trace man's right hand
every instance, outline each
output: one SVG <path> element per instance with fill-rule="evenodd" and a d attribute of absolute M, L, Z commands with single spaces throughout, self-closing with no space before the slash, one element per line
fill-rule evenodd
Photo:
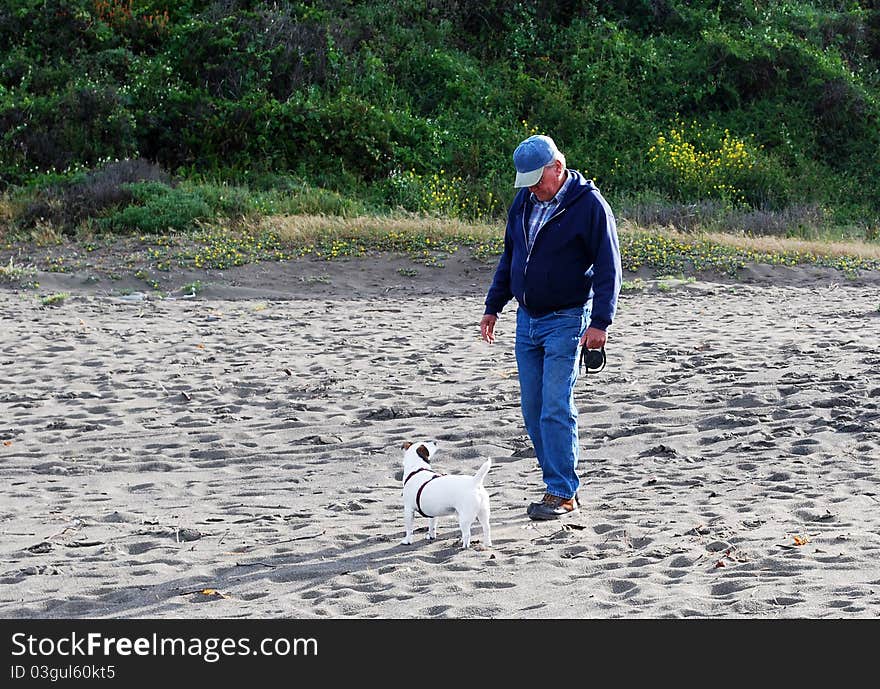
<path fill-rule="evenodd" d="M 481 336 L 484 341 L 491 344 L 495 342 L 494 330 L 497 319 L 497 316 L 492 314 L 485 314 L 482 318 L 480 322 Z"/>

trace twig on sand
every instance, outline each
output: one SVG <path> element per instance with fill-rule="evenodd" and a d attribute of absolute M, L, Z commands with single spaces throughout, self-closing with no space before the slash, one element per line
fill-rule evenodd
<path fill-rule="evenodd" d="M 277 568 L 277 566 L 262 562 L 258 562 L 246 563 L 236 562 L 235 565 L 236 567 L 259 566 L 275 569 L 273 568 Z"/>
<path fill-rule="evenodd" d="M 224 599 L 230 599 L 229 595 L 223 593 L 216 589 L 207 587 L 200 589 L 183 591 L 176 594 L 178 596 L 198 594 L 206 596 L 223 598 Z"/>
<path fill-rule="evenodd" d="M 46 538 L 45 540 L 49 541 L 70 531 L 79 529 L 82 525 L 82 521 L 79 519 L 74 519 L 71 523 L 60 531 Z"/>
<path fill-rule="evenodd" d="M 545 538 L 551 539 L 558 535 L 574 530 L 581 530 L 585 528 L 583 525 L 575 524 L 562 524 L 560 528 L 548 534 L 542 534 L 530 541 L 535 543 L 538 539 Z"/>
<path fill-rule="evenodd" d="M 319 533 L 303 536 L 293 538 L 275 542 L 276 544 L 280 544 L 290 542 L 315 538 L 319 537 L 327 531 L 324 530 Z"/>

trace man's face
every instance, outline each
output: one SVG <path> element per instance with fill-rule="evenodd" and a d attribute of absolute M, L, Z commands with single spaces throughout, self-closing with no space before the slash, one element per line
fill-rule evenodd
<path fill-rule="evenodd" d="M 538 183 L 528 188 L 540 201 L 545 202 L 552 199 L 562 185 L 564 169 L 561 161 L 557 160 L 550 165 L 544 168 L 542 176 Z"/>

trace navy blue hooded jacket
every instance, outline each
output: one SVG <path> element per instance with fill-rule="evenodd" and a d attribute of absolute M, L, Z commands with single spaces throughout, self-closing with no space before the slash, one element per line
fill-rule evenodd
<path fill-rule="evenodd" d="M 527 220 L 533 208 L 528 188 L 521 189 L 509 209 L 504 248 L 486 299 L 485 314 L 498 314 L 513 296 L 531 317 L 538 317 L 557 310 L 583 305 L 593 298 L 590 327 L 606 330 L 613 320 L 621 284 L 621 265 L 616 224 L 612 211 L 594 183 L 570 168 L 567 173 L 574 177 L 556 212 L 537 232 L 531 253 L 527 245 Z"/>

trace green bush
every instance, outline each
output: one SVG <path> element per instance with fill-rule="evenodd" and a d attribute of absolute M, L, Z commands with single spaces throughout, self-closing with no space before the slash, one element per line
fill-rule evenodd
<path fill-rule="evenodd" d="M 423 196 L 434 176 L 460 180 L 455 196 L 487 205 L 491 190 L 499 216 L 510 197 L 510 154 L 520 139 L 535 131 L 553 135 L 573 167 L 583 171 L 611 197 L 655 193 L 678 204 L 718 201 L 720 184 L 731 199 L 760 211 L 808 202 L 830 207 L 833 217 L 873 216 L 880 196 L 880 13 L 871 3 L 813 2 L 737 3 L 726 0 L 613 0 L 601 3 L 541 0 L 533 3 L 466 0 L 335 0 L 324 3 L 258 0 L 132 0 L 7 0 L 0 7 L 0 189 L 97 167 L 110 160 L 144 158 L 181 178 L 225 179 L 275 175 L 305 181 L 312 191 L 288 203 L 291 208 L 405 207 L 460 213 L 461 203 L 427 205 Z M 690 179 L 648 153 L 676 118 L 747 143 L 753 166 Z M 283 198 L 213 189 L 200 199 L 216 214 L 251 213 L 254 205 L 284 206 Z M 722 150 L 718 141 L 705 150 Z"/>
<path fill-rule="evenodd" d="M 73 234 L 80 223 L 88 219 L 98 217 L 113 209 L 123 208 L 135 200 L 130 185 L 134 183 L 150 181 L 164 183 L 169 181 L 169 175 L 159 167 L 141 159 L 114 162 L 88 173 L 81 173 L 62 181 L 42 187 L 37 187 L 17 222 L 17 227 L 24 230 L 33 229 L 40 222 L 47 223 L 64 234 Z"/>
<path fill-rule="evenodd" d="M 63 170 L 78 166 L 95 166 L 107 160 L 136 156 L 137 148 L 135 134 L 136 124 L 127 107 L 125 95 L 115 86 L 90 82 L 86 77 L 66 84 L 63 90 L 56 94 L 18 100 L 6 98 L 0 107 L 0 165 L 15 167 L 24 171 Z"/>
<path fill-rule="evenodd" d="M 130 185 L 125 185 L 131 193 L 135 203 L 98 220 L 97 225 L 101 230 L 117 233 L 135 232 L 153 234 L 172 232 L 182 232 L 194 228 L 196 220 L 206 220 L 212 216 L 212 209 L 199 192 L 178 187 L 174 188 L 160 183 L 149 182 Z"/>

